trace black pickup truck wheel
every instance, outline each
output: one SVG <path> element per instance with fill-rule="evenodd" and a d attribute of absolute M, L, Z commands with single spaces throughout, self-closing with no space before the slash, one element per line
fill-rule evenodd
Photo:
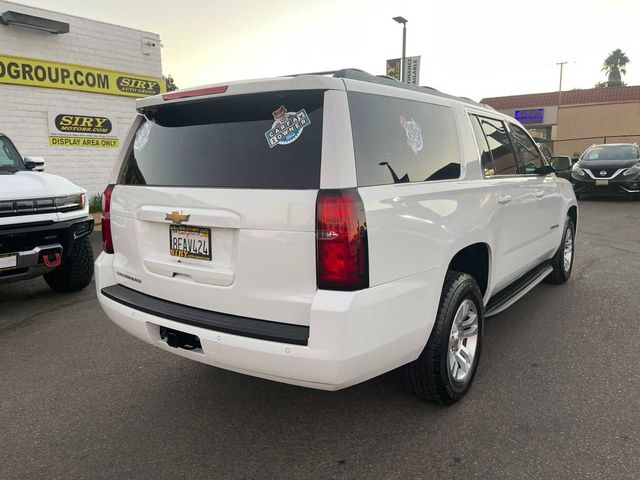
<path fill-rule="evenodd" d="M 55 291 L 64 293 L 76 291 L 84 288 L 89 285 L 92 279 L 94 271 L 94 261 L 92 248 L 89 237 L 85 236 L 75 241 L 71 254 L 67 257 L 61 265 L 51 272 L 44 275 L 44 278 L 48 285 Z"/>

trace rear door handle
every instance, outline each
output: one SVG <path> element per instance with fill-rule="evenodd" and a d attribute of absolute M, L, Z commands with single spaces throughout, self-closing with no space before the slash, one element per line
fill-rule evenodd
<path fill-rule="evenodd" d="M 536 191 L 535 194 L 536 198 L 540 199 L 541 198 L 545 196 L 545 191 L 541 190 L 540 191 Z"/>
<path fill-rule="evenodd" d="M 509 203 L 512 199 L 512 197 L 511 195 L 503 194 L 501 195 L 499 195 L 497 199 L 498 203 L 505 205 Z"/>

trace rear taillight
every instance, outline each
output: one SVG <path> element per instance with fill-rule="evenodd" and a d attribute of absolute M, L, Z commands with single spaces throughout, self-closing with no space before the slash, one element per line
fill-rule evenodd
<path fill-rule="evenodd" d="M 110 218 L 111 198 L 113 190 L 115 185 L 111 184 L 106 187 L 106 188 L 102 196 L 102 203 L 101 226 L 104 252 L 112 254 L 114 252 L 112 239 Z"/>
<path fill-rule="evenodd" d="M 366 219 L 363 203 L 356 189 L 347 189 L 343 190 L 320 190 L 318 194 L 316 216 L 317 272 L 317 281 L 319 289 L 342 290 L 357 290 L 369 287 L 368 249 Z"/>

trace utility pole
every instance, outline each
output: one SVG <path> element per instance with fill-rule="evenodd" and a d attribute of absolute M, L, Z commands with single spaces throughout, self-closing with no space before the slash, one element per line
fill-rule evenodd
<path fill-rule="evenodd" d="M 556 137 L 559 137 L 559 128 L 560 110 L 561 106 L 562 88 L 563 69 L 564 65 L 569 62 L 565 61 L 563 62 L 559 62 L 555 64 L 560 66 L 560 70 L 559 85 L 557 103 L 557 108 L 556 129 Z"/>
<path fill-rule="evenodd" d="M 393 20 L 403 25 L 403 37 L 402 48 L 401 71 L 401 82 L 405 83 L 406 79 L 405 65 L 406 63 L 406 23 L 409 21 L 400 16 L 396 17 L 393 17 Z"/>

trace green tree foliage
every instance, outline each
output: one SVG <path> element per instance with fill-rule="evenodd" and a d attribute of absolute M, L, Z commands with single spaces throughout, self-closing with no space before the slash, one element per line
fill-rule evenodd
<path fill-rule="evenodd" d="M 173 91 L 178 89 L 177 85 L 176 85 L 172 76 L 173 75 L 167 74 L 169 75 L 164 76 L 163 74 L 163 77 L 166 83 L 166 87 L 168 92 Z"/>
<path fill-rule="evenodd" d="M 630 61 L 626 54 L 620 49 L 616 49 L 611 51 L 604 61 L 601 71 L 608 75 L 607 81 L 597 83 L 596 87 L 600 88 L 626 86 L 626 85 L 622 80 L 622 75 L 626 74 L 626 66 Z"/>

